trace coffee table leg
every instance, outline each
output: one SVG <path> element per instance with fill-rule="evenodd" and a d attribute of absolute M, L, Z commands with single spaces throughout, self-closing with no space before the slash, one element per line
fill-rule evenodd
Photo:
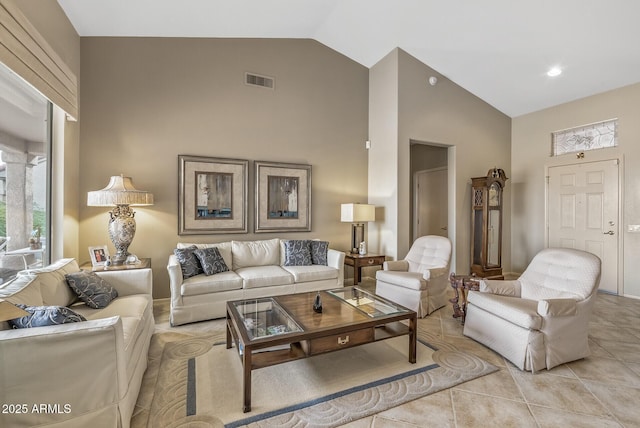
<path fill-rule="evenodd" d="M 252 363 L 251 360 L 252 350 L 245 347 L 243 355 L 243 395 L 244 399 L 243 408 L 243 412 L 251 412 L 251 367 Z"/>
<path fill-rule="evenodd" d="M 409 336 L 409 363 L 416 363 L 416 356 L 417 334 L 417 317 L 415 316 L 409 319 L 409 327 L 410 331 Z"/>

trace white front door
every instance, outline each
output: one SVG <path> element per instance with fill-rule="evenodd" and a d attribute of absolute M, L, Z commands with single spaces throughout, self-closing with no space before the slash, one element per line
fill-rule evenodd
<path fill-rule="evenodd" d="M 448 236 L 448 172 L 447 168 L 437 168 L 429 170 L 421 171 L 415 173 L 414 184 L 415 188 L 414 203 L 415 208 L 414 215 L 414 240 L 421 236 L 430 235 Z"/>
<path fill-rule="evenodd" d="M 588 251 L 598 256 L 602 261 L 602 269 L 600 290 L 618 294 L 618 282 L 619 190 L 619 160 L 609 160 L 553 167 L 549 167 L 547 212 L 548 216 L 548 239 L 549 247 L 573 248 Z"/>

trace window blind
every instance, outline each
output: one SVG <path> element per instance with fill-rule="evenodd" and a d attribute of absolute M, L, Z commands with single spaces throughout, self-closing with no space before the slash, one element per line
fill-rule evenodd
<path fill-rule="evenodd" d="M 0 61 L 33 86 L 52 102 L 74 118 L 78 118 L 77 78 L 36 29 L 21 12 L 13 0 L 0 0 Z"/>

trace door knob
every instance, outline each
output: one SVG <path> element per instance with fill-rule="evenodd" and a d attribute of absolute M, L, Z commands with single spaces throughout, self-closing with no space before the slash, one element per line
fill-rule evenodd
<path fill-rule="evenodd" d="M 610 230 L 610 231 L 605 232 L 602 234 L 609 235 L 614 235 L 614 232 Z"/>

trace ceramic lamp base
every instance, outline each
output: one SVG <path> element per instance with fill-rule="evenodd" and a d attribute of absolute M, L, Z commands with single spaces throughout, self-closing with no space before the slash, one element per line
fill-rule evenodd
<path fill-rule="evenodd" d="M 134 218 L 135 212 L 127 205 L 117 205 L 110 213 L 111 218 L 109 224 L 109 236 L 116 249 L 116 254 L 111 259 L 113 265 L 120 265 L 125 263 L 129 255 L 128 248 L 132 241 L 136 230 L 136 223 Z"/>

